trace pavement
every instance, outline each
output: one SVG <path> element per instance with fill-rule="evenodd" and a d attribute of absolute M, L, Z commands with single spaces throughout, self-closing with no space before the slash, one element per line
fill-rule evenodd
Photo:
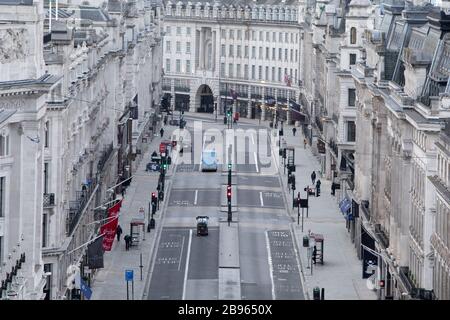
<path fill-rule="evenodd" d="M 166 125 L 163 139 L 159 135 L 155 135 L 143 157 L 125 194 L 120 212 L 119 223 L 123 230 L 123 233 L 119 243 L 115 238 L 111 251 L 104 253 L 104 268 L 99 270 L 96 274 L 91 285 L 92 293 L 91 300 L 127 300 L 127 284 L 125 280 L 125 270 L 133 270 L 134 275 L 133 288 L 131 282 L 128 285 L 128 299 L 141 300 L 145 291 L 146 283 L 149 272 L 150 260 L 152 256 L 157 239 L 157 230 L 161 228 L 161 208 L 154 216 L 156 228 L 152 230 L 149 234 L 146 229 L 148 218 L 149 203 L 151 196 L 151 192 L 156 192 L 159 176 L 159 172 L 145 172 L 146 164 L 150 162 L 151 154 L 155 149 L 158 153 L 160 141 L 167 139 L 170 135 L 177 127 Z M 129 251 L 125 251 L 125 242 L 122 237 L 130 233 L 130 221 L 138 214 L 141 207 L 145 209 L 145 218 L 146 224 L 143 232 L 141 228 L 141 236 L 140 243 L 136 246 L 132 246 Z M 167 201 L 167 195 L 170 190 L 170 177 L 173 173 L 174 165 L 171 165 L 166 175 L 165 192 L 165 201 L 159 205 L 164 205 Z M 142 264 L 142 272 L 140 267 Z"/>
<path fill-rule="evenodd" d="M 297 220 L 297 208 L 292 209 L 292 192 L 287 190 L 287 171 L 285 175 L 282 165 L 279 169 L 283 188 L 285 192 L 290 214 L 295 220 L 291 229 L 295 237 L 300 256 L 304 287 L 309 299 L 312 299 L 313 287 L 325 288 L 325 300 L 373 300 L 377 298 L 375 292 L 368 289 L 366 285 L 366 280 L 362 278 L 362 262 L 357 257 L 355 248 L 351 241 L 350 236 L 346 228 L 346 222 L 338 207 L 337 198 L 331 195 L 331 181 L 324 178 L 320 172 L 320 164 L 318 160 L 313 154 L 309 145 L 304 149 L 302 132 L 299 127 L 294 137 L 292 131 L 293 125 L 284 125 L 284 139 L 289 147 L 295 147 L 296 183 L 295 197 L 299 191 L 302 199 L 306 197 L 304 189 L 307 185 L 312 186 L 311 177 L 312 170 L 316 172 L 317 178 L 321 180 L 321 193 L 319 197 L 309 196 L 309 217 L 304 216 L 303 233 L 301 226 L 301 219 L 298 225 Z M 309 233 L 322 234 L 324 238 L 324 264 L 313 264 L 311 270 L 311 263 L 308 259 L 307 248 L 303 247 L 303 237 Z M 277 132 L 272 137 L 272 142 L 278 141 Z M 277 147 L 275 153 L 279 160 Z M 276 142 L 271 144 L 276 147 Z"/>

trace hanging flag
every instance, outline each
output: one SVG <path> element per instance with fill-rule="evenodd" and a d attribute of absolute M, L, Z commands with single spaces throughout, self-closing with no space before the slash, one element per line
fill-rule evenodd
<path fill-rule="evenodd" d="M 91 289 L 81 277 L 80 279 L 80 290 L 83 294 L 84 296 L 87 300 L 90 300 L 92 294 L 92 290 Z"/>
<path fill-rule="evenodd" d="M 103 268 L 104 266 L 103 253 L 104 255 L 103 244 L 103 236 L 99 236 L 96 240 L 88 245 L 88 265 L 89 269 L 94 269 Z"/>
<path fill-rule="evenodd" d="M 291 85 L 291 77 L 287 74 L 285 74 L 284 80 L 287 86 L 290 87 Z"/>
<path fill-rule="evenodd" d="M 110 251 L 116 234 L 116 231 L 118 223 L 118 213 L 120 209 L 122 203 L 122 199 L 119 201 L 114 205 L 110 208 L 108 210 L 108 218 L 110 218 L 107 223 L 102 226 L 100 230 L 100 234 L 104 234 L 103 241 L 103 250 L 106 251 Z"/>
<path fill-rule="evenodd" d="M 235 90 L 231 89 L 230 90 L 230 94 L 234 100 L 236 100 L 238 95 L 237 96 L 237 92 Z"/>

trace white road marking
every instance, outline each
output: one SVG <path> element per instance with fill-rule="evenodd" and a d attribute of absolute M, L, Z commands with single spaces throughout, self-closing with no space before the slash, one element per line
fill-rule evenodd
<path fill-rule="evenodd" d="M 183 237 L 181 249 L 179 261 L 178 271 L 180 271 L 182 256 L 183 251 L 184 249 L 184 245 L 185 237 Z"/>
<path fill-rule="evenodd" d="M 262 208 L 264 205 L 262 193 L 260 190 L 260 201 Z"/>
<path fill-rule="evenodd" d="M 186 290 L 187 280 L 189 263 L 190 253 L 192 238 L 192 229 L 190 229 L 189 232 L 189 237 L 188 248 L 187 253 L 185 270 L 183 287 L 183 291 L 182 300 L 185 300 Z"/>
<path fill-rule="evenodd" d="M 267 229 L 265 232 L 266 242 L 266 246 L 268 254 L 268 260 L 270 276 L 272 288 L 271 293 L 272 291 L 272 299 L 275 300 L 276 300 L 275 289 L 273 275 L 273 268 L 271 254 L 269 239 Z"/>
<path fill-rule="evenodd" d="M 257 155 L 255 151 L 254 153 L 255 163 L 256 168 L 256 172 L 259 172 L 258 161 Z"/>
<path fill-rule="evenodd" d="M 255 139 L 254 141 L 253 132 L 251 135 L 252 143 L 255 144 Z"/>
<path fill-rule="evenodd" d="M 198 191 L 199 190 L 195 190 L 194 206 L 195 205 L 197 205 Z"/>

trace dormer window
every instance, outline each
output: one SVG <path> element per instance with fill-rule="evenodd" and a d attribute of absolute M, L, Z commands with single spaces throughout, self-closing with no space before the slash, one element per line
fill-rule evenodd
<path fill-rule="evenodd" d="M 357 28 L 353 27 L 350 30 L 350 44 L 356 44 L 356 37 L 357 39 L 356 29 Z"/>

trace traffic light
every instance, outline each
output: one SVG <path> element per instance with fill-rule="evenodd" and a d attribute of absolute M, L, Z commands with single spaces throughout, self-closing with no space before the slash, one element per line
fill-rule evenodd
<path fill-rule="evenodd" d="M 152 192 L 151 196 L 151 200 L 152 204 L 156 204 L 157 202 L 157 197 L 155 192 Z"/>
<path fill-rule="evenodd" d="M 227 187 L 227 197 L 228 201 L 231 201 L 231 187 L 229 184 Z"/>
<path fill-rule="evenodd" d="M 162 190 L 158 192 L 158 197 L 160 201 L 163 201 L 164 199 L 164 190 L 163 192 Z"/>
<path fill-rule="evenodd" d="M 295 190 L 296 188 L 295 175 L 292 174 L 291 177 L 291 184 L 292 186 L 291 185 L 292 190 Z"/>
<path fill-rule="evenodd" d="M 230 117 L 231 117 L 232 111 L 233 110 L 229 109 L 227 111 L 227 116 Z"/>
<path fill-rule="evenodd" d="M 228 170 L 231 170 L 232 169 L 232 165 L 230 162 L 228 165 Z"/>
<path fill-rule="evenodd" d="M 384 288 L 385 286 L 385 281 L 384 280 L 380 280 L 379 282 L 379 286 L 380 288 Z"/>
<path fill-rule="evenodd" d="M 151 212 L 152 215 L 156 214 L 156 210 L 157 206 L 156 203 L 152 203 L 152 214 Z"/>

